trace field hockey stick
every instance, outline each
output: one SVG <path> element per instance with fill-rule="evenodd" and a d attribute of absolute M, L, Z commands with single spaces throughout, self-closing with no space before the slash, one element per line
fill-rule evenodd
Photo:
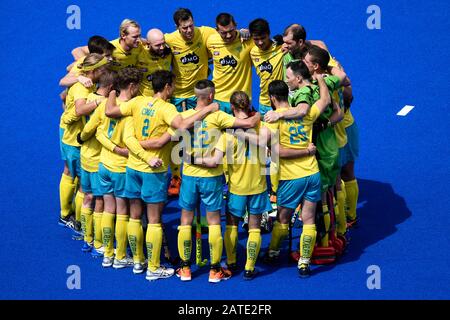
<path fill-rule="evenodd" d="M 300 210 L 295 209 L 293 216 L 289 222 L 289 247 L 288 262 L 294 261 L 296 262 L 297 261 L 296 258 L 295 253 L 292 252 L 293 230 L 294 224 L 298 217 Z"/>
<path fill-rule="evenodd" d="M 180 259 L 177 255 L 177 257 L 172 257 L 168 243 L 164 226 L 164 224 L 162 224 L 163 234 L 162 242 L 164 250 L 164 254 L 165 260 L 171 264 L 172 266 L 176 266 L 180 263 Z"/>
<path fill-rule="evenodd" d="M 202 259 L 202 241 L 201 222 L 201 218 L 200 205 L 197 205 L 196 212 L 196 263 L 198 267 L 204 267 L 207 263 L 208 259 Z"/>

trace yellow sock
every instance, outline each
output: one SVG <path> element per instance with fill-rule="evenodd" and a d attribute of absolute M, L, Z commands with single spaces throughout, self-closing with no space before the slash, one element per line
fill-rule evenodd
<path fill-rule="evenodd" d="M 154 271 L 160 267 L 160 260 L 162 241 L 163 232 L 161 224 L 148 224 L 147 228 L 146 237 L 146 243 L 148 259 L 148 268 L 152 271 Z"/>
<path fill-rule="evenodd" d="M 78 191 L 80 186 L 79 183 L 80 182 L 78 178 L 78 177 L 76 177 L 73 179 L 73 183 L 75 187 L 74 192 L 74 196 L 77 189 Z M 72 201 L 71 207 L 72 211 L 72 212 L 76 212 L 76 205 L 75 201 Z"/>
<path fill-rule="evenodd" d="M 322 207 L 323 213 L 323 217 L 324 221 L 325 229 L 326 232 L 324 236 L 321 240 L 321 246 L 324 247 L 328 247 L 329 243 L 329 239 L 330 221 L 330 217 L 328 207 L 325 203 Z"/>
<path fill-rule="evenodd" d="M 134 262 L 139 262 L 141 263 L 145 261 L 143 250 L 143 238 L 144 238 L 142 225 L 140 219 L 134 219 L 130 218 L 129 220 L 127 229 L 128 239 L 133 255 Z"/>
<path fill-rule="evenodd" d="M 93 216 L 94 221 L 93 226 L 94 232 L 94 248 L 99 249 L 102 245 L 103 240 L 102 239 L 102 229 L 101 224 L 102 216 L 102 212 L 94 212 Z"/>
<path fill-rule="evenodd" d="M 178 234 L 178 248 L 180 259 L 185 262 L 189 262 L 191 258 L 192 246 L 192 227 L 191 225 L 187 225 L 181 226 L 181 225 L 177 227 L 179 231 Z"/>
<path fill-rule="evenodd" d="M 81 219 L 81 211 L 82 205 L 84 198 L 84 193 L 78 190 L 75 197 L 75 207 L 76 221 L 80 221 Z"/>
<path fill-rule="evenodd" d="M 346 197 L 345 192 L 345 188 L 342 188 L 343 191 L 337 191 L 337 200 L 336 221 L 336 229 L 337 233 L 342 235 L 347 231 L 345 209 L 345 201 Z"/>
<path fill-rule="evenodd" d="M 245 268 L 245 270 L 248 270 L 253 271 L 255 267 L 256 261 L 258 257 L 260 249 L 261 243 L 261 231 L 258 227 L 258 229 L 250 229 L 249 232 L 249 237 L 247 243 L 247 258 Z"/>
<path fill-rule="evenodd" d="M 81 221 L 82 231 L 84 235 L 84 241 L 90 244 L 93 240 L 93 210 L 90 208 L 81 207 Z"/>
<path fill-rule="evenodd" d="M 231 225 L 227 225 L 226 230 L 224 236 L 224 240 L 227 257 L 227 262 L 228 264 L 232 264 L 236 263 L 237 258 L 236 257 L 236 252 L 238 240 L 238 226 Z"/>
<path fill-rule="evenodd" d="M 104 256 L 109 257 L 113 257 L 114 253 L 114 248 L 113 244 L 114 236 L 114 224 L 115 214 L 109 213 L 105 211 L 102 215 L 102 221 L 101 221 L 103 240 L 103 245 L 105 249 L 105 251 Z"/>
<path fill-rule="evenodd" d="M 127 239 L 127 230 L 129 217 L 126 215 L 117 215 L 115 230 L 116 244 L 116 258 L 119 259 L 124 259 L 126 256 L 126 250 L 128 242 Z"/>
<path fill-rule="evenodd" d="M 211 225 L 207 228 L 209 228 L 209 234 L 208 238 L 210 250 L 210 254 L 211 264 L 212 265 L 220 264 L 221 259 L 223 250 L 223 240 L 221 232 L 221 226 L 219 225 Z"/>
<path fill-rule="evenodd" d="M 72 201 L 76 188 L 76 186 L 72 177 L 64 174 L 62 174 L 59 187 L 60 197 L 60 204 L 61 210 L 60 214 L 62 218 L 63 218 L 67 217 L 70 213 L 72 208 Z"/>
<path fill-rule="evenodd" d="M 347 201 L 348 207 L 349 209 L 347 215 L 348 213 L 349 218 L 353 220 L 356 219 L 356 210 L 359 193 L 359 189 L 358 184 L 356 179 L 353 180 L 345 182 L 345 188 L 347 196 Z"/>
<path fill-rule="evenodd" d="M 316 239 L 316 227 L 313 223 L 312 225 L 303 225 L 303 230 L 300 239 L 300 251 L 301 257 L 305 259 L 309 259 L 311 258 L 315 243 Z"/>
<path fill-rule="evenodd" d="M 288 228 L 288 224 L 281 224 L 277 221 L 276 221 L 273 226 L 272 235 L 269 247 L 270 250 L 273 250 L 278 251 L 281 243 L 288 234 L 289 232 Z"/>

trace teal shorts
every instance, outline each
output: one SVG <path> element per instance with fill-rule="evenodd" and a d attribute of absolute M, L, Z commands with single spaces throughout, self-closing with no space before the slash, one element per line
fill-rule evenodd
<path fill-rule="evenodd" d="M 194 97 L 184 98 L 180 98 L 172 97 L 171 99 L 171 103 L 174 104 L 177 109 L 178 112 L 183 112 L 183 108 L 182 105 L 185 100 L 186 106 L 186 110 L 192 109 L 196 107 L 197 101 L 197 97 L 193 96 Z"/>
<path fill-rule="evenodd" d="M 59 130 L 59 138 L 60 150 L 61 158 L 64 162 L 66 160 L 65 155 L 63 149 L 63 145 L 61 144 L 63 144 L 62 140 L 64 133 L 65 129 L 60 127 Z"/>
<path fill-rule="evenodd" d="M 62 152 L 63 159 L 64 159 L 67 165 L 69 170 L 72 177 L 72 178 L 79 177 L 81 176 L 81 172 L 80 151 L 80 147 L 71 146 L 61 142 Z"/>
<path fill-rule="evenodd" d="M 355 121 L 352 125 L 346 128 L 347 138 L 347 144 L 343 147 L 339 149 L 339 159 L 341 168 L 349 162 L 355 162 L 359 155 L 359 135 L 358 128 Z"/>
<path fill-rule="evenodd" d="M 98 177 L 99 175 L 99 191 L 100 195 L 110 194 L 114 194 L 115 197 L 124 198 L 126 197 L 125 192 L 125 185 L 126 173 L 119 173 L 113 172 L 104 167 L 104 166 L 101 162 L 99 165 Z"/>
<path fill-rule="evenodd" d="M 271 106 L 263 105 L 264 104 L 259 104 L 259 113 L 260 113 L 262 118 L 263 118 L 265 114 L 269 111 L 272 111 L 273 110 Z"/>
<path fill-rule="evenodd" d="M 266 211 L 272 211 L 272 206 L 269 200 L 269 196 L 266 190 L 262 193 L 253 195 L 237 195 L 229 192 L 227 205 L 228 207 L 228 212 L 237 217 L 242 218 L 246 212 L 253 215 L 261 214 Z"/>
<path fill-rule="evenodd" d="M 179 206 L 183 209 L 190 211 L 194 211 L 200 203 L 198 202 L 201 200 L 206 208 L 206 211 L 211 212 L 221 210 L 223 205 L 223 176 L 209 177 L 196 177 L 183 175 L 182 180 L 179 199 Z"/>
<path fill-rule="evenodd" d="M 104 195 L 100 192 L 100 185 L 99 176 L 98 172 L 89 172 L 83 169 L 81 169 L 81 185 L 83 192 L 87 193 L 91 193 L 95 196 L 100 196 Z"/>
<path fill-rule="evenodd" d="M 233 115 L 233 113 L 231 109 L 231 104 L 228 102 L 218 100 L 214 100 L 215 103 L 216 101 L 219 105 L 219 109 L 224 112 L 229 113 L 227 114 Z"/>
<path fill-rule="evenodd" d="M 277 204 L 279 207 L 283 207 L 295 210 L 300 203 L 305 199 L 311 202 L 317 202 L 321 200 L 321 184 L 320 173 L 318 172 L 314 174 L 306 177 L 290 180 L 280 180 L 277 192 Z"/>
<path fill-rule="evenodd" d="M 126 170 L 126 197 L 130 199 L 136 199 L 140 198 L 146 203 L 159 203 L 167 201 L 167 188 L 168 190 L 167 172 L 155 173 L 150 173 L 138 171 L 127 167 Z"/>

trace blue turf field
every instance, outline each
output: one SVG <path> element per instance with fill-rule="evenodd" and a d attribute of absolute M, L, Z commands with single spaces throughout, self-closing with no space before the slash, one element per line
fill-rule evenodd
<path fill-rule="evenodd" d="M 0 164 L 0 299 L 450 299 L 450 264 L 450 218 L 448 184 L 450 178 L 449 115 L 447 108 L 450 97 L 448 87 L 449 36 L 448 1 L 376 1 L 381 10 L 381 30 L 370 30 L 366 28 L 367 8 L 372 1 L 226 1 L 137 1 L 118 2 L 102 1 L 0 1 L 1 58 L 2 118 L 0 129 L 2 160 Z M 360 190 L 360 228 L 351 233 L 352 242 L 348 252 L 336 265 L 316 268 L 313 276 L 306 280 L 298 279 L 295 265 L 283 265 L 277 269 L 264 267 L 261 275 L 251 282 L 244 282 L 241 274 L 223 283 L 211 286 L 207 281 L 207 269 L 195 272 L 193 282 L 181 283 L 176 277 L 151 283 L 127 270 L 102 269 L 101 263 L 80 252 L 81 243 L 71 240 L 68 230 L 57 226 L 59 211 L 58 185 L 63 165 L 59 157 L 58 125 L 61 112 L 58 82 L 71 58 L 70 49 L 85 44 L 90 35 L 100 34 L 110 39 L 117 38 L 119 24 L 125 16 L 140 21 L 144 33 L 154 26 L 168 32 L 173 30 L 172 12 L 181 5 L 191 7 L 197 25 L 212 25 L 219 12 L 232 12 L 240 27 L 246 27 L 253 18 L 263 17 L 269 20 L 273 34 L 280 33 L 289 23 L 298 22 L 306 27 L 309 39 L 322 39 L 346 69 L 352 80 L 355 99 L 352 109 L 360 130 L 360 157 L 356 167 Z M 178 202 L 172 201 L 166 210 L 172 251 L 176 250 L 176 230 L 179 214 Z M 67 30 L 66 25 L 66 9 L 71 3 L 81 7 L 81 30 Z M 78 265 L 81 269 L 81 290 L 68 290 L 66 286 L 68 265 Z M 381 290 L 368 290 L 366 268 L 377 264 L 381 270 Z M 395 114 L 406 104 L 416 106 L 405 118 Z M 241 229 L 239 253 L 244 254 L 246 234 Z M 262 249 L 267 247 L 269 238 L 265 235 Z"/>

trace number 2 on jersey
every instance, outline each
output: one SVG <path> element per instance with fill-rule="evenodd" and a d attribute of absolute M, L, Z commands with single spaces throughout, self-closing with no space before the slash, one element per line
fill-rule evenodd
<path fill-rule="evenodd" d="M 149 136 L 149 132 L 148 132 L 150 125 L 150 119 L 144 119 L 144 124 L 142 128 L 142 137 L 147 137 Z"/>

